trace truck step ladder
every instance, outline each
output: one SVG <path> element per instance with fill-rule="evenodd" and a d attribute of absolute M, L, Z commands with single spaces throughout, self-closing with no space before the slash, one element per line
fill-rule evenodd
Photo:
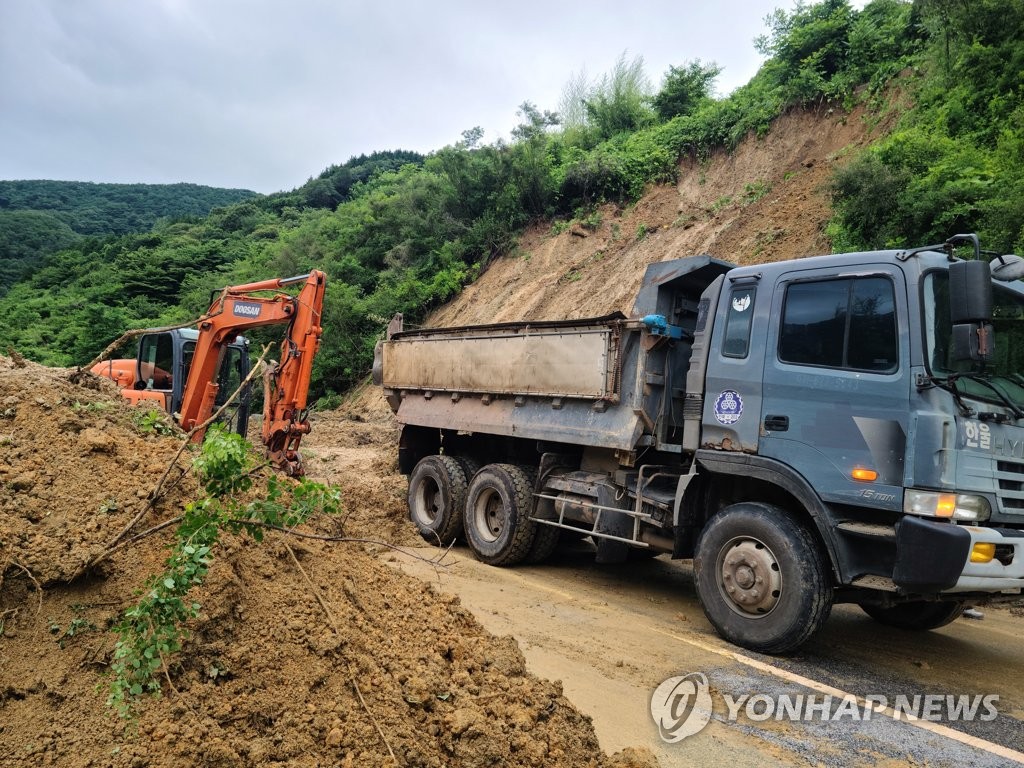
<path fill-rule="evenodd" d="M 645 506 L 671 514 L 674 501 L 674 482 L 672 493 L 666 489 L 651 487 L 656 480 L 671 478 L 676 482 L 680 476 L 678 472 L 669 472 L 667 467 L 656 465 L 641 465 L 635 481 L 628 484 L 627 493 L 636 501 L 632 508 L 603 505 L 596 502 L 576 502 L 579 506 L 594 512 L 594 519 L 589 528 L 566 522 L 564 505 L 555 519 L 535 517 L 530 518 L 535 522 L 603 539 L 622 542 L 641 548 L 650 548 L 649 544 L 640 539 L 642 523 L 661 524 L 662 516 L 645 511 Z M 602 518 L 607 512 L 632 517 L 632 531 L 629 537 L 618 536 L 600 531 Z M 551 501 L 556 510 L 562 497 L 548 493 L 534 492 L 533 498 Z M 564 484 L 564 490 L 573 490 L 569 482 Z M 553 485 L 563 485 L 555 479 Z"/>

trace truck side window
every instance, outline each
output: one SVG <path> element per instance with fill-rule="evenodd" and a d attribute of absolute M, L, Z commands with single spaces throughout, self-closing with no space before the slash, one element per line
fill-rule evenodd
<path fill-rule="evenodd" d="M 894 290 L 891 281 L 884 277 L 857 278 L 795 283 L 789 286 L 786 294 L 779 348 L 779 360 L 791 363 L 838 368 L 882 372 L 894 371 L 898 365 L 898 345 L 896 327 Z"/>
<path fill-rule="evenodd" d="M 748 355 L 756 289 L 751 287 L 733 290 L 731 294 L 726 323 L 722 354 L 727 357 L 744 358 Z"/>
<path fill-rule="evenodd" d="M 847 367 L 861 370 L 880 371 L 894 371 L 898 363 L 898 347 L 894 294 L 891 280 L 880 277 L 854 279 L 851 298 L 849 338 L 847 348 Z"/>

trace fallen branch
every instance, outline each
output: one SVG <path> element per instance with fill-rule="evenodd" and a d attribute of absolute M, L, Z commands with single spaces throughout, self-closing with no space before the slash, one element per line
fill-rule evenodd
<path fill-rule="evenodd" d="M 127 331 L 109 345 L 95 358 L 80 369 L 88 371 L 95 365 L 106 360 L 113 351 L 119 347 L 126 341 L 139 336 L 150 333 L 160 333 L 185 328 L 191 327 L 198 324 L 199 319 L 193 319 L 182 323 L 158 328 L 152 328 L 134 329 Z"/>
<path fill-rule="evenodd" d="M 127 539 L 121 541 L 98 555 L 93 562 L 96 563 L 108 557 L 121 549 L 130 545 L 157 532 L 178 523 L 183 519 L 180 515 L 157 524 Z"/>
<path fill-rule="evenodd" d="M 443 568 L 449 567 L 442 562 L 451 550 L 451 545 L 436 559 L 425 558 L 401 547 L 382 540 L 342 536 L 330 536 L 300 532 L 293 529 L 253 520 L 237 520 L 236 522 L 244 525 L 258 527 L 283 533 L 300 538 L 329 542 L 336 542 L 359 543 L 378 545 L 398 552 L 412 558 L 431 565 Z"/>
<path fill-rule="evenodd" d="M 287 541 L 282 541 L 291 559 L 305 580 L 323 610 L 336 634 L 339 638 L 343 637 L 341 631 L 333 615 L 316 586 L 304 569 Z M 346 666 L 348 670 L 351 683 L 364 710 L 374 726 L 380 738 L 390 755 L 394 765 L 398 766 L 398 760 L 377 720 L 370 711 L 358 685 L 355 674 L 350 662 L 346 659 Z M 287 534 L 287 529 L 280 529 Z"/>
<path fill-rule="evenodd" d="M 260 365 L 271 349 L 273 345 L 266 345 L 246 377 L 218 410 L 202 423 L 192 428 L 186 435 L 183 443 L 168 465 L 143 509 L 105 546 L 104 550 L 77 573 L 76 577 L 86 570 L 94 567 L 106 557 L 119 543 L 148 513 L 155 505 L 161 496 L 162 489 L 172 469 L 177 465 L 177 461 L 190 444 L 192 437 L 200 431 L 205 429 L 215 422 L 232 403 L 255 376 L 260 369 Z"/>

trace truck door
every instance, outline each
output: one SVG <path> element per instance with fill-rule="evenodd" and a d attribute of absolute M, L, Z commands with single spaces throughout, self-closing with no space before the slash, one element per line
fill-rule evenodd
<path fill-rule="evenodd" d="M 702 446 L 731 451 L 755 453 L 758 448 L 762 390 L 761 374 L 763 369 L 771 293 L 760 285 L 759 275 L 737 277 L 723 286 L 715 321 L 714 337 L 709 351 L 703 414 Z"/>
<path fill-rule="evenodd" d="M 780 276 L 774 288 L 764 367 L 759 454 L 788 464 L 811 483 L 822 499 L 833 502 L 901 510 L 910 385 L 910 371 L 907 296 L 903 272 L 891 265 L 858 265 L 856 272 L 848 268 L 793 271 Z"/>

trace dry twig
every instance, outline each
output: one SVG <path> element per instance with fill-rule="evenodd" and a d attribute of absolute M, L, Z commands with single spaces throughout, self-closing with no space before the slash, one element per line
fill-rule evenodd
<path fill-rule="evenodd" d="M 378 545 L 390 549 L 417 560 L 443 569 L 448 567 L 443 561 L 450 551 L 453 545 L 448 546 L 441 555 L 435 559 L 425 558 L 401 547 L 382 540 L 341 536 L 330 536 L 300 532 L 292 529 L 258 521 L 248 520 L 240 520 L 236 522 L 248 525 L 276 531 L 300 538 L 329 542 L 337 542 L 360 543 Z"/>
<path fill-rule="evenodd" d="M 25 573 L 25 574 L 35 587 L 38 597 L 38 603 L 37 614 L 41 612 L 43 600 L 43 591 L 40 584 L 29 569 L 14 559 L 10 559 L 8 562 L 8 567 L 12 565 Z"/>
<path fill-rule="evenodd" d="M 343 635 L 332 613 L 315 585 L 299 561 L 292 549 L 285 540 L 281 540 L 289 554 L 291 559 L 305 580 L 323 610 L 339 639 Z M 358 685 L 355 675 L 350 662 L 346 659 L 346 665 L 349 673 L 350 681 L 363 708 L 373 724 L 380 738 L 390 755 L 394 765 L 398 765 L 397 758 L 377 720 L 370 711 Z M 287 533 L 287 529 L 280 529 Z"/>

